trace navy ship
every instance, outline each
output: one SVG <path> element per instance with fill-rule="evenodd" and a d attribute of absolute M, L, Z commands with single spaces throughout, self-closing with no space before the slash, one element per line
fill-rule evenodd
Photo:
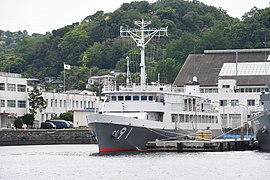
<path fill-rule="evenodd" d="M 254 133 L 255 136 L 258 142 L 258 144 L 261 150 L 268 151 L 270 151 L 270 94 L 268 93 L 264 93 L 260 95 L 260 101 L 263 105 L 264 107 L 264 111 L 262 112 L 258 112 L 252 119 L 252 125 Z"/>
<path fill-rule="evenodd" d="M 163 85 L 158 82 L 150 85 L 146 84 L 145 61 L 145 48 L 147 43 L 155 36 L 159 37 L 163 36 L 167 36 L 167 28 L 153 29 L 147 27 L 151 22 L 142 20 L 134 22 L 139 28 L 128 29 L 120 26 L 120 37 L 130 37 L 134 40 L 141 52 L 141 60 L 140 65 L 141 69 L 140 76 L 140 85 L 130 84 L 128 78 L 129 73 L 127 70 L 127 78 L 125 86 L 108 85 L 103 87 L 102 95 L 106 98 L 99 105 L 97 112 L 87 116 L 88 125 L 91 129 L 97 140 L 100 152 L 136 151 L 147 150 L 146 145 L 148 141 L 152 141 L 157 139 L 162 140 L 183 139 L 195 137 L 195 133 L 198 129 L 202 130 L 211 129 L 212 133 L 214 137 L 222 133 L 221 127 L 221 123 L 219 114 L 213 106 L 210 101 L 199 96 L 188 93 L 181 92 L 180 89 L 171 85 Z"/>

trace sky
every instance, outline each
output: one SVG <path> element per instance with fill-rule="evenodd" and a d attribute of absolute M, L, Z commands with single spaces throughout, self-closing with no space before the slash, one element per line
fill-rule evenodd
<path fill-rule="evenodd" d="M 44 34 L 51 31 L 82 20 L 89 15 L 95 14 L 94 13 L 99 10 L 103 10 L 106 14 L 106 12 L 112 12 L 118 8 L 124 3 L 128 3 L 134 0 L 1 0 L 0 15 L 0 30 L 9 30 L 13 32 L 20 30 L 27 30 L 29 34 L 35 33 L 39 33 Z M 249 12 L 251 8 L 255 6 L 260 9 L 268 7 L 270 0 L 198 0 L 205 4 L 223 8 L 230 16 L 235 17 L 241 18 L 245 12 Z M 158 0 L 148 0 L 148 2 L 152 3 Z"/>

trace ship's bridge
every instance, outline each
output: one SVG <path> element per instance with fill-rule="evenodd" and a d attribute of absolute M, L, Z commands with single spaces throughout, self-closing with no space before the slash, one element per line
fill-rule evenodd
<path fill-rule="evenodd" d="M 143 112 L 147 111 L 149 112 L 153 111 L 158 112 L 163 112 L 164 110 L 164 93 L 155 92 L 151 92 L 147 91 L 148 92 L 132 91 L 119 91 L 115 92 L 107 93 L 106 96 L 105 100 L 101 105 L 100 110 L 108 112 L 108 111 L 113 112 Z"/>

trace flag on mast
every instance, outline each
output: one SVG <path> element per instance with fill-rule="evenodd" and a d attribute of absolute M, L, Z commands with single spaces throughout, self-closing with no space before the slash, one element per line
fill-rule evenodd
<path fill-rule="evenodd" d="M 70 65 L 66 64 L 64 64 L 64 69 L 70 70 L 69 69 L 72 67 Z"/>

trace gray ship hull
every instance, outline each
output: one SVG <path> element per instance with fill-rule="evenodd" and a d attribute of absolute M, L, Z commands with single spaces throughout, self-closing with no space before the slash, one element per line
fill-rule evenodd
<path fill-rule="evenodd" d="M 177 130 L 171 129 L 173 130 L 156 129 L 144 127 L 133 126 L 127 125 L 117 124 L 102 122 L 90 122 L 89 125 L 98 141 L 99 151 L 100 153 L 109 152 L 132 151 L 136 151 L 147 150 L 146 145 L 148 141 L 153 141 L 157 139 L 171 140 L 176 139 L 182 140 L 188 138 L 188 134 L 189 135 L 195 132 L 188 131 L 179 129 Z M 221 130 L 213 130 L 214 134 L 221 134 Z"/>
<path fill-rule="evenodd" d="M 257 117 L 252 121 L 252 125 L 254 133 L 258 142 L 260 149 L 266 151 L 270 151 L 270 115 L 265 112 Z"/>

